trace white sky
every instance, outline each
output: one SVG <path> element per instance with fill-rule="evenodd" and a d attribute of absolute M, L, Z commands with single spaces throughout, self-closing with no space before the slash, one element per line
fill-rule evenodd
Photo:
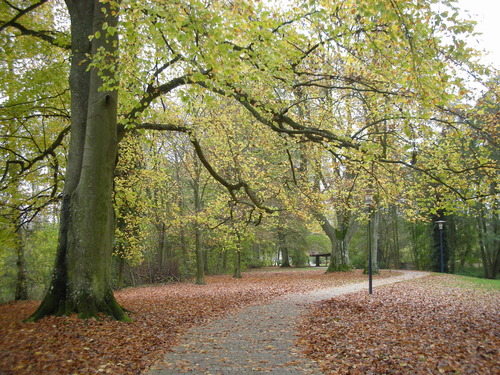
<path fill-rule="evenodd" d="M 477 44 L 473 46 L 481 50 L 489 51 L 489 55 L 485 59 L 485 63 L 493 64 L 496 68 L 500 69 L 500 0 L 458 0 L 457 4 L 461 9 L 469 11 L 469 13 L 462 13 L 462 17 L 467 19 L 472 18 L 478 22 L 476 30 L 484 35 L 477 36 Z"/>

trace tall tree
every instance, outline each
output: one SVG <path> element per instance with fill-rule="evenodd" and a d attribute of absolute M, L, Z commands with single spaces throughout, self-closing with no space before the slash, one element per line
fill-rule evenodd
<path fill-rule="evenodd" d="M 77 312 L 84 317 L 104 312 L 118 319 L 127 319 L 111 292 L 109 272 L 113 239 L 112 185 L 118 142 L 125 131 L 131 128 L 192 132 L 191 123 L 185 123 L 174 111 L 180 100 L 189 101 L 193 91 L 205 99 L 215 96 L 239 102 L 269 131 L 288 136 L 295 140 L 318 143 L 327 151 L 362 163 L 409 164 L 405 154 L 386 158 L 383 145 L 376 144 L 370 136 L 376 125 L 395 118 L 401 119 L 389 133 L 394 136 L 400 132 L 414 138 L 432 132 L 436 123 L 449 124 L 447 113 L 441 110 L 460 88 L 460 83 L 448 74 L 451 60 L 458 66 L 471 55 L 456 36 L 471 29 L 468 25 L 459 23 L 453 14 L 434 13 L 429 2 L 416 2 L 409 0 L 322 2 L 305 1 L 289 10 L 280 12 L 267 9 L 263 4 L 244 1 L 228 4 L 224 1 L 205 2 L 200 0 L 172 1 L 146 0 L 138 2 L 65 0 L 70 17 L 72 62 L 70 72 L 71 108 L 71 136 L 61 214 L 61 228 L 53 281 L 42 303 L 32 318 L 37 319 L 47 314 Z M 335 116 L 345 105 L 345 92 L 359 95 L 361 102 L 366 92 L 388 101 L 387 106 L 365 123 L 352 127 L 331 126 L 343 123 L 343 116 Z M 24 9 L 16 8 L 15 15 L 4 23 L 24 34 L 40 38 L 48 43 L 58 43 L 50 33 L 31 32 L 17 22 L 46 1 L 42 0 Z M 297 116 L 297 98 L 291 94 L 300 86 L 311 93 L 306 99 L 319 114 L 314 119 Z M 246 182 L 228 183 L 219 177 L 219 182 L 233 194 L 244 191 L 253 205 L 264 207 Z M 324 90 L 341 93 L 336 98 L 338 105 L 327 110 L 321 104 Z M 454 49 L 441 46 L 437 33 L 448 30 L 454 34 Z M 434 179 L 439 178 L 429 164 L 418 167 Z M 122 64 L 118 68 L 118 32 L 123 46 L 119 57 Z M 118 127 L 118 91 L 120 91 L 120 123 Z M 411 141 L 404 139 L 401 149 Z"/>
<path fill-rule="evenodd" d="M 109 80 L 116 72 L 115 61 L 118 48 L 118 35 L 104 32 L 107 26 L 116 27 L 118 20 L 117 3 L 94 1 L 79 1 L 67 0 L 66 4 L 71 18 L 71 48 L 72 52 L 70 78 L 71 102 L 71 136 L 60 220 L 60 229 L 55 268 L 50 286 L 41 304 L 30 319 L 35 320 L 47 315 L 77 312 L 80 317 L 98 316 L 98 312 L 104 312 L 120 320 L 127 320 L 126 315 L 115 299 L 111 287 L 110 268 L 114 234 L 114 218 L 112 202 L 113 181 L 118 142 L 117 121 L 117 90 L 102 90 L 105 75 Z M 98 55 L 107 61 L 107 70 L 92 66 L 89 59 Z M 90 35 L 95 37 L 89 42 Z"/>
<path fill-rule="evenodd" d="M 16 245 L 17 247 L 17 258 L 16 262 L 17 270 L 17 276 L 15 296 L 15 300 L 27 300 L 28 298 L 26 267 L 25 254 L 25 247 L 22 228 L 19 228 L 17 232 L 18 237 Z"/>
<path fill-rule="evenodd" d="M 473 153 L 486 162 L 494 163 L 499 168 L 483 171 L 478 169 L 474 175 L 479 197 L 476 205 L 478 234 L 484 273 L 485 278 L 496 279 L 500 271 L 500 169 L 499 165 L 500 161 L 500 108 L 499 104 L 500 94 L 499 76 L 489 82 L 489 89 L 478 102 L 476 110 L 472 114 L 472 120 L 475 125 L 475 147 L 477 151 Z"/>

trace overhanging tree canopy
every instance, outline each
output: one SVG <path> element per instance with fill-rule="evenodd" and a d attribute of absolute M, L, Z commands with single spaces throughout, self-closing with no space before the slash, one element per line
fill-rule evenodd
<path fill-rule="evenodd" d="M 71 93 L 71 136 L 62 205 L 60 238 L 53 280 L 44 300 L 32 318 L 37 319 L 49 314 L 77 312 L 83 317 L 106 313 L 118 319 L 127 318 L 114 299 L 110 285 L 109 272 L 114 230 L 114 219 L 111 197 L 118 142 L 129 129 L 150 129 L 187 132 L 196 141 L 196 129 L 175 111 L 181 102 L 188 102 L 194 93 L 208 103 L 213 96 L 238 102 L 269 130 L 302 142 L 315 142 L 337 159 L 354 161 L 368 172 L 373 164 L 408 166 L 458 192 L 447 180 L 446 168 L 434 164 L 437 155 L 429 153 L 412 160 L 410 150 L 420 151 L 438 130 L 447 129 L 454 136 L 466 136 L 450 109 L 467 93 L 457 73 L 463 67 L 484 73 L 470 62 L 473 54 L 461 40 L 461 35 L 472 30 L 470 24 L 459 22 L 455 11 L 436 13 L 431 6 L 438 1 L 418 2 L 406 0 L 301 2 L 284 11 L 271 10 L 263 4 L 243 1 L 159 1 L 65 0 L 71 27 L 71 43 L 57 32 L 46 32 L 47 20 L 42 18 L 43 29 L 34 22 L 43 9 L 61 9 L 61 2 L 43 0 L 28 6 L 12 1 L 2 13 L 2 31 L 6 38 L 32 38 L 62 49 L 71 45 L 69 89 Z M 498 166 L 489 160 L 470 159 L 478 168 L 494 169 Z M 248 184 L 227 185 L 233 190 L 249 193 Z M 441 41 L 447 34 L 450 38 L 449 46 Z M 306 114 L 300 108 L 306 104 L 310 112 Z M 443 6 L 450 7 L 449 1 L 441 1 Z"/>

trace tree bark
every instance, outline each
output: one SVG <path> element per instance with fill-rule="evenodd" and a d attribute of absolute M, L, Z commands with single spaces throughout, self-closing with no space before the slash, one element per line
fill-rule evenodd
<path fill-rule="evenodd" d="M 291 267 L 289 260 L 289 257 L 288 248 L 286 244 L 286 238 L 282 228 L 278 228 L 278 242 L 282 257 L 282 261 L 280 267 L 282 267 L 286 268 Z"/>
<path fill-rule="evenodd" d="M 117 154 L 117 93 L 113 91 L 100 91 L 103 83 L 102 76 L 113 74 L 107 71 L 99 72 L 96 67 L 89 68 L 88 55 L 95 56 L 99 48 L 104 48 L 111 60 L 117 53 L 117 38 L 107 35 L 102 26 L 106 21 L 109 26 L 116 26 L 117 14 L 108 2 L 66 0 L 71 19 L 72 47 L 72 58 L 70 75 L 71 105 L 71 138 L 60 219 L 60 227 L 55 266 L 51 284 L 41 304 L 29 320 L 36 320 L 48 315 L 58 315 L 76 312 L 80 318 L 98 317 L 99 313 L 107 314 L 118 320 L 129 320 L 113 296 L 110 273 L 114 235 L 114 214 L 112 204 L 113 178 Z M 97 30 L 102 34 L 100 38 L 89 39 Z M 105 14 L 101 8 L 106 8 Z"/>
<path fill-rule="evenodd" d="M 233 278 L 242 278 L 241 267 L 241 248 L 238 246 L 235 250 L 234 268 L 233 271 Z"/>
<path fill-rule="evenodd" d="M 500 249 L 499 230 L 500 232 L 499 216 L 492 210 L 490 219 L 486 215 L 486 210 L 482 202 L 479 210 L 477 220 L 479 241 L 483 267 L 484 274 L 484 278 L 495 279 L 500 271 Z"/>
<path fill-rule="evenodd" d="M 159 268 L 159 276 L 164 280 L 180 280 L 178 259 L 175 255 L 167 235 L 167 228 L 164 222 L 157 225 L 158 234 L 158 238 Z"/>
<path fill-rule="evenodd" d="M 28 300 L 27 284 L 26 269 L 25 254 L 24 252 L 25 248 L 24 246 L 23 229 L 20 227 L 17 232 L 17 242 L 16 246 L 17 250 L 17 259 L 16 263 L 17 271 L 17 276 L 15 296 L 15 300 Z"/>
<path fill-rule="evenodd" d="M 380 218 L 381 214 L 379 210 L 374 210 L 372 213 L 372 234 L 371 238 L 372 244 L 371 243 L 372 259 L 372 273 L 379 274 L 379 266 L 378 252 L 380 232 Z M 397 221 L 395 221 L 395 251 L 398 252 L 397 255 L 399 255 L 398 240 L 397 235 Z M 399 269 L 399 256 L 396 261 L 398 264 Z"/>
<path fill-rule="evenodd" d="M 486 242 L 486 227 L 484 217 L 484 210 L 481 208 L 479 211 L 477 219 L 478 229 L 478 235 L 483 267 L 484 277 L 487 278 L 492 278 L 490 275 L 490 270 L 491 268 L 489 263 L 489 259 L 487 255 Z"/>
<path fill-rule="evenodd" d="M 196 279 L 195 284 L 200 285 L 204 285 L 206 284 L 204 276 L 204 261 L 202 241 L 202 232 L 200 228 L 198 222 L 195 225 L 195 242 L 196 264 Z"/>
<path fill-rule="evenodd" d="M 456 255 L 458 246 L 457 241 L 457 221 L 455 215 L 448 215 L 449 223 L 448 229 L 449 237 L 448 235 L 449 247 L 449 269 L 450 273 L 455 274 Z"/>
<path fill-rule="evenodd" d="M 124 271 L 125 264 L 125 260 L 124 258 L 120 256 L 118 261 L 119 263 L 118 267 L 118 271 L 116 285 L 116 289 L 118 289 L 118 290 L 122 288 L 122 283 Z"/>
<path fill-rule="evenodd" d="M 327 218 L 323 215 L 319 215 L 321 226 L 324 232 L 330 240 L 332 253 L 330 258 L 330 262 L 327 269 L 327 273 L 343 271 L 349 270 L 348 246 L 350 237 L 348 233 L 349 228 L 343 227 L 339 230 L 333 227 Z"/>
<path fill-rule="evenodd" d="M 204 254 L 203 243 L 203 231 L 200 223 L 197 220 L 194 225 L 195 239 L 196 268 L 196 279 L 195 284 L 200 285 L 204 285 L 206 284 L 204 276 L 205 276 Z M 197 169 L 197 173 L 195 178 L 192 183 L 194 198 L 195 211 L 199 215 L 203 208 L 202 205 L 203 205 L 202 200 L 200 189 L 200 180 L 199 169 Z"/>
<path fill-rule="evenodd" d="M 492 262 L 491 275 L 493 279 L 496 279 L 498 274 L 500 273 L 500 220 L 499 215 L 494 213 L 494 217 L 493 232 L 494 236 L 492 254 L 493 258 Z"/>
<path fill-rule="evenodd" d="M 493 236 L 492 245 L 492 255 L 491 270 L 490 274 L 492 279 L 495 279 L 500 272 L 500 216 L 499 211 L 500 201 L 498 198 L 494 203 L 491 211 L 492 215 L 492 232 Z M 492 194 L 498 191 L 498 186 L 496 182 L 491 183 L 491 190 Z"/>
<path fill-rule="evenodd" d="M 419 259 L 418 248 L 418 239 L 416 225 L 417 224 L 413 223 L 411 225 L 411 243 L 412 255 L 415 265 L 416 270 L 420 270 L 421 268 Z"/>

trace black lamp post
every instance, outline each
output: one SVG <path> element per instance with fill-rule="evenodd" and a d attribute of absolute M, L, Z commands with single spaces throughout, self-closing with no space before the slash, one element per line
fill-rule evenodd
<path fill-rule="evenodd" d="M 446 221 L 442 220 L 441 220 L 434 222 L 437 224 L 438 224 L 440 239 L 440 263 L 441 273 L 444 273 L 444 260 L 443 241 L 443 227 Z"/>
<path fill-rule="evenodd" d="M 365 189 L 365 203 L 367 207 L 368 217 L 368 258 L 369 266 L 368 264 L 369 282 L 369 294 L 373 294 L 373 288 L 372 277 L 373 273 L 372 264 L 372 243 L 371 236 L 372 238 L 371 229 L 371 210 L 373 201 L 373 197 L 374 189 Z"/>

